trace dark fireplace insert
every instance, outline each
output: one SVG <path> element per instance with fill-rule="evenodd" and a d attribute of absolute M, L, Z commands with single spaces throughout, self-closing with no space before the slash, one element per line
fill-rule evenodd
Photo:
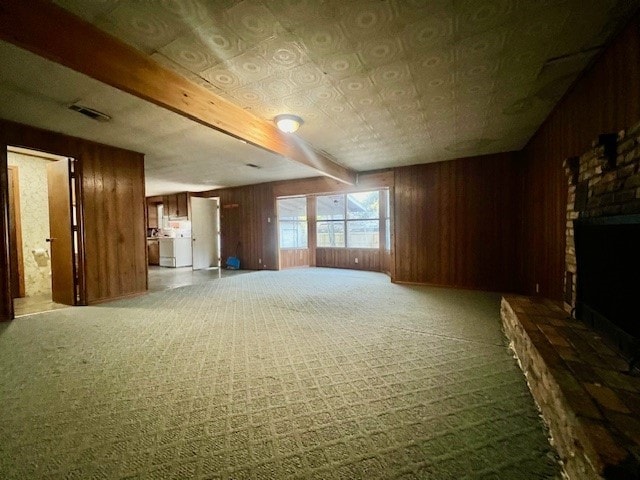
<path fill-rule="evenodd" d="M 574 225 L 577 271 L 576 296 L 576 317 L 599 331 L 614 343 L 630 364 L 630 372 L 638 366 L 640 347 L 640 214 L 632 215 L 575 219 Z"/>

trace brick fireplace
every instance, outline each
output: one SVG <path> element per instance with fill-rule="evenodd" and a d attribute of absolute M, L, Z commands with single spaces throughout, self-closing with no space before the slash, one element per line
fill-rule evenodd
<path fill-rule="evenodd" d="M 568 194 L 566 238 L 565 308 L 575 316 L 602 333 L 630 360 L 638 356 L 638 339 L 640 335 L 640 323 L 638 311 L 633 305 L 640 290 L 640 123 L 627 131 L 599 136 L 592 148 L 580 157 L 565 160 L 565 169 L 568 179 Z"/>
<path fill-rule="evenodd" d="M 564 303 L 536 297 L 505 295 L 502 300 L 501 315 L 505 332 L 547 426 L 562 464 L 564 477 L 573 480 L 640 480 L 640 374 L 629 367 L 640 332 L 640 311 L 634 307 L 640 296 L 640 152 L 640 124 L 623 133 L 602 135 L 584 155 L 565 160 L 569 191 L 566 219 L 566 262 Z"/>

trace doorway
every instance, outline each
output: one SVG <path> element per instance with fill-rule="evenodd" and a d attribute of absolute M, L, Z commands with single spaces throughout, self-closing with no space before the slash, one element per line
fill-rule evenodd
<path fill-rule="evenodd" d="M 192 269 L 197 270 L 211 268 L 219 268 L 220 264 L 220 227 L 219 198 L 215 198 L 191 197 L 191 215 L 192 237 Z"/>
<path fill-rule="evenodd" d="M 75 201 L 74 160 L 70 158 L 23 148 L 9 146 L 7 150 L 7 157 L 9 185 L 9 257 L 11 292 L 15 316 L 32 314 L 78 304 L 80 299 L 78 276 L 78 233 Z"/>

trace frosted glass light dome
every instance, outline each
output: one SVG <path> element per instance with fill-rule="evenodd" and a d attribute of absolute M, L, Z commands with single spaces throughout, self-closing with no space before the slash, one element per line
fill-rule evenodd
<path fill-rule="evenodd" d="M 279 130 L 285 133 L 292 133 L 298 130 L 298 129 L 303 122 L 302 118 L 298 116 L 290 114 L 283 114 L 276 116 L 274 120 Z"/>

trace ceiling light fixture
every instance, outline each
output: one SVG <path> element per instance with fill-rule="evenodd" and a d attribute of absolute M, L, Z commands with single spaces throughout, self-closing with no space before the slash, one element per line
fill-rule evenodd
<path fill-rule="evenodd" d="M 299 127 L 304 123 L 301 117 L 291 114 L 280 114 L 275 117 L 274 120 L 279 130 L 285 133 L 292 133 L 298 130 Z"/>

